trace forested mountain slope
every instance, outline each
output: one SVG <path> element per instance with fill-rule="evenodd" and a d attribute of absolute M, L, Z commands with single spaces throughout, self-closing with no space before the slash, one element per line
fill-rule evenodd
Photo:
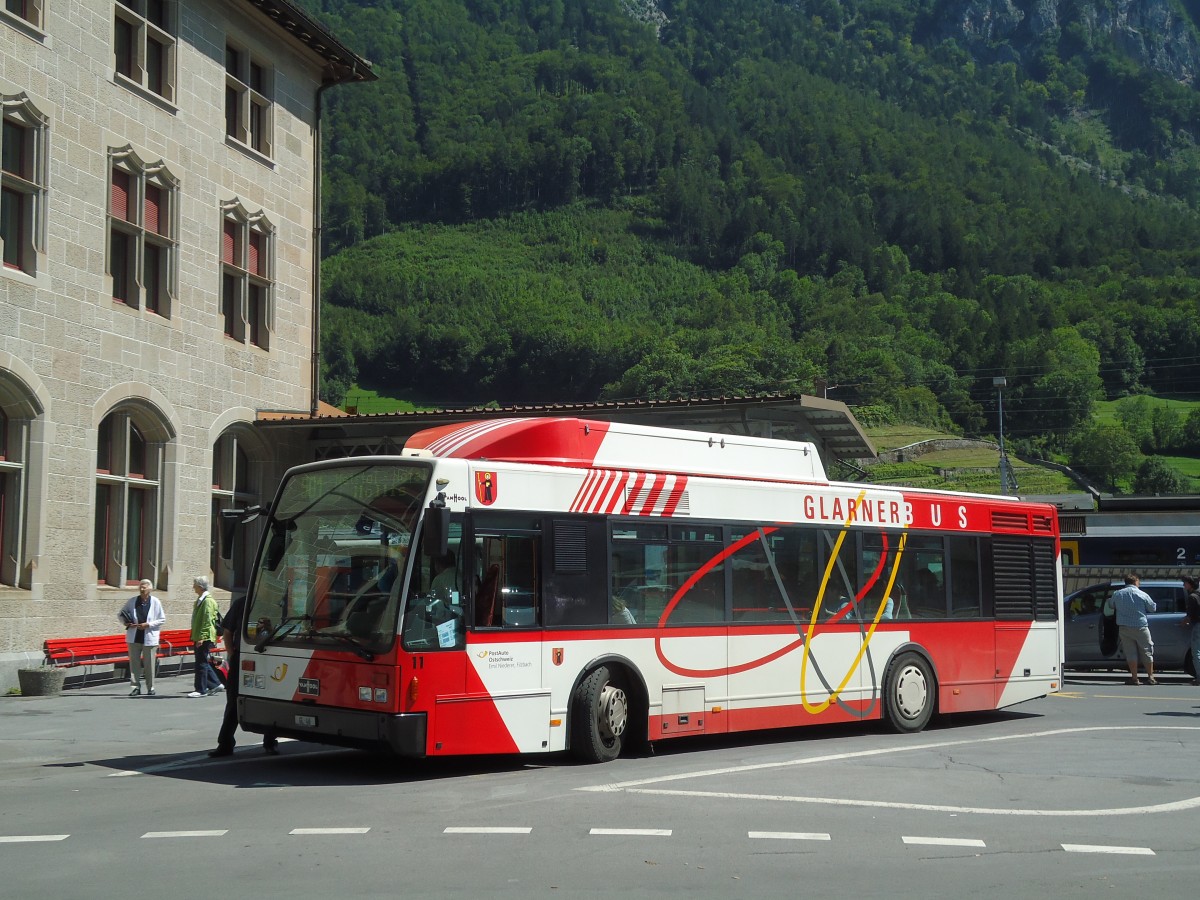
<path fill-rule="evenodd" d="M 438 404 L 671 395 L 696 391 L 809 390 L 818 378 L 839 386 L 832 396 L 973 434 L 993 425 L 992 374 L 1007 373 L 1006 418 L 1014 435 L 1062 444 L 1087 420 L 1094 400 L 1144 390 L 1176 395 L 1200 394 L 1196 347 L 1200 341 L 1199 95 L 1188 82 L 1196 43 L 1192 6 L 1179 0 L 1056 2 L 1049 0 L 681 0 L 654 4 L 617 0 L 310 0 L 303 4 L 376 65 L 380 81 L 326 94 L 325 371 L 331 400 L 356 379 L 401 396 Z"/>

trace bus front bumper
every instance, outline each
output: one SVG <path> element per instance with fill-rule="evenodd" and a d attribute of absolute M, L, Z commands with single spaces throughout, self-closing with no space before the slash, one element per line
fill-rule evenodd
<path fill-rule="evenodd" d="M 427 718 L 425 713 L 408 713 L 390 714 L 326 707 L 253 697 L 238 696 L 238 721 L 243 729 L 252 732 L 334 745 L 370 749 L 386 749 L 400 756 L 423 758 L 426 754 Z"/>

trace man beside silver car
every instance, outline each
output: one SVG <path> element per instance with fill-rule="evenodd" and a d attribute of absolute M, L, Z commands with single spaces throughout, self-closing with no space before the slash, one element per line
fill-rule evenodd
<path fill-rule="evenodd" d="M 1134 572 L 1124 576 L 1125 587 L 1114 592 L 1110 600 L 1115 616 L 1122 648 L 1130 674 L 1129 684 L 1136 685 L 1141 683 L 1138 676 L 1138 665 L 1139 659 L 1146 670 L 1149 685 L 1154 685 L 1158 683 L 1154 676 L 1153 661 L 1153 644 L 1146 614 L 1154 612 L 1157 608 L 1154 600 L 1140 588 L 1140 577 Z"/>

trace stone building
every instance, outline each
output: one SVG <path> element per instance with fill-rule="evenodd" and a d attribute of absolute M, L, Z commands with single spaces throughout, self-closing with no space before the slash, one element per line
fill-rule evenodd
<path fill-rule="evenodd" d="M 195 575 L 208 575 L 223 594 L 244 583 L 248 555 L 241 545 L 227 562 L 215 550 L 220 508 L 261 499 L 289 463 L 288 448 L 270 449 L 254 425 L 259 409 L 317 411 L 316 388 L 321 92 L 338 84 L 375 79 L 369 65 L 292 3 L 278 0 L 7 0 L 0 8 L 0 200 L 0 689 L 15 683 L 15 668 L 39 655 L 45 637 L 116 633 L 115 612 L 140 578 L 151 578 L 167 607 L 169 628 L 187 626 Z"/>

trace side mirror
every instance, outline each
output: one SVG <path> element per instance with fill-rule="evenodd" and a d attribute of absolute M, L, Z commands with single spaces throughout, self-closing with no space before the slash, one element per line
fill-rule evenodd
<path fill-rule="evenodd" d="M 426 556 L 435 559 L 446 555 L 449 548 L 449 513 L 443 501 L 438 506 L 438 500 L 433 500 L 426 511 L 422 536 L 422 553 Z"/>
<path fill-rule="evenodd" d="M 267 570 L 272 571 L 276 570 L 282 560 L 288 541 L 288 530 L 295 527 L 293 522 L 271 521 L 271 532 L 264 560 Z"/>
<path fill-rule="evenodd" d="M 233 546 L 238 526 L 236 521 L 227 516 L 222 516 L 221 523 L 220 546 L 220 555 L 222 559 L 231 559 L 233 552 Z"/>
<path fill-rule="evenodd" d="M 242 509 L 221 509 L 220 555 L 224 560 L 232 557 L 234 541 L 238 528 L 253 521 L 261 515 L 263 509 L 258 504 Z"/>

